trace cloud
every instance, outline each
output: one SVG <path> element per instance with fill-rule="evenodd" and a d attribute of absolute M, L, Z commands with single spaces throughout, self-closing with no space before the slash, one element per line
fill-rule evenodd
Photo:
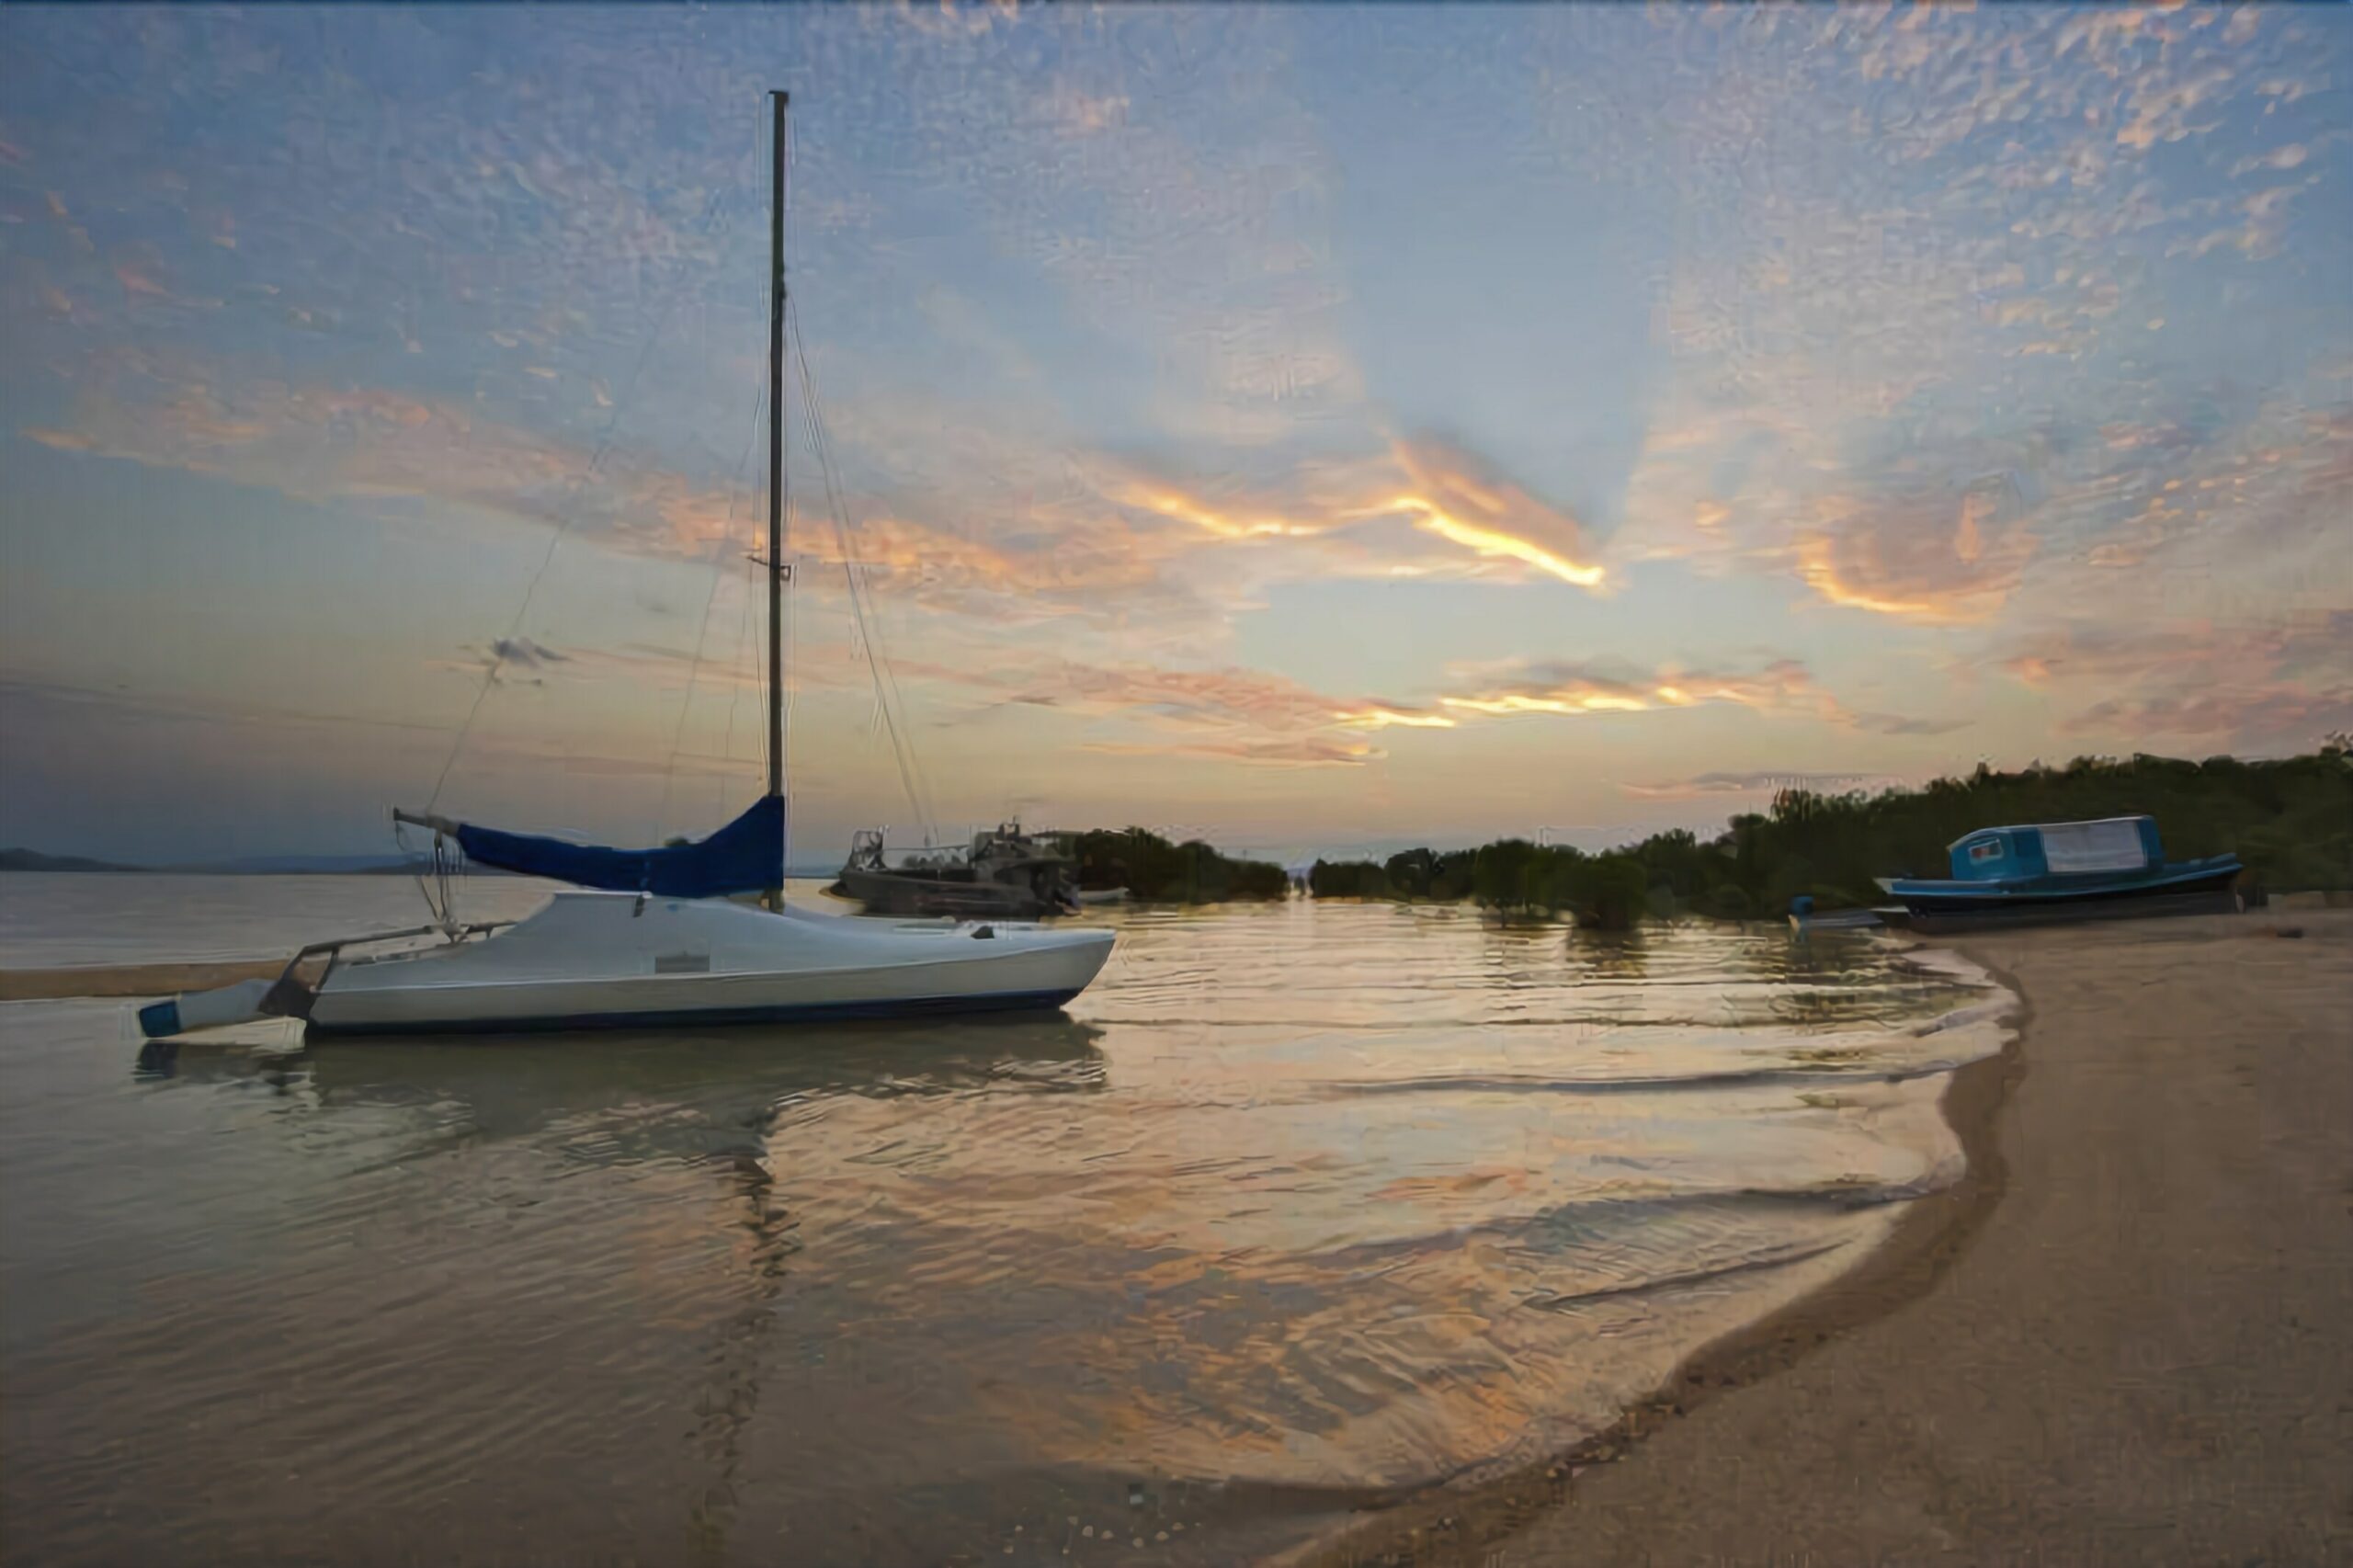
<path fill-rule="evenodd" d="M 1412 728 L 1454 728 L 1459 721 L 1446 715 L 1419 710 L 1404 710 L 1377 705 L 1360 710 L 1337 712 L 1335 716 L 1338 722 L 1350 727 L 1376 730 L 1394 726 Z"/>
<path fill-rule="evenodd" d="M 1649 711 L 1722 704 L 1743 707 L 1766 715 L 1801 717 L 1843 728 L 1886 734 L 1938 734 L 1962 727 L 1968 721 L 1915 718 L 1851 710 L 1819 687 L 1802 662 L 1779 658 L 1751 671 L 1732 673 L 1665 668 L 1645 672 L 1620 663 L 1562 661 L 1514 664 L 1488 672 L 1467 690 L 1441 698 L 1438 705 L 1454 714 L 1497 716 L 1525 714 L 1574 715 Z"/>
<path fill-rule="evenodd" d="M 2136 628 L 2081 622 L 2017 639 L 2002 655 L 1997 665 L 2023 684 L 2066 702 L 2101 694 L 2061 721 L 2058 731 L 2067 735 L 2107 734 L 2130 740 L 2160 736 L 2200 737 L 2250 744 L 2312 741 L 2344 723 L 2353 700 L 2353 608 L 2287 611 L 2272 621 Z"/>
<path fill-rule="evenodd" d="M 2287 171 L 2301 166 L 2312 154 L 2312 149 L 2302 143 L 2288 143 L 2269 150 L 2263 153 L 2242 159 L 2233 165 L 2230 172 L 2234 177 L 2259 170 Z"/>
<path fill-rule="evenodd" d="M 1370 744 L 1330 736 L 1310 735 L 1262 739 L 1185 740 L 1158 744 L 1086 742 L 1081 749 L 1106 754 L 1164 757 L 1181 756 L 1274 767 L 1358 767 L 1386 755 Z"/>
<path fill-rule="evenodd" d="M 2234 206 L 2242 222 L 2192 236 L 2185 235 L 2170 244 L 2166 255 L 2198 260 L 2224 248 L 2235 248 L 2250 260 L 2262 261 L 2279 255 L 2284 244 L 2290 202 L 2307 187 L 2318 183 L 2318 176 L 2301 183 L 2268 187 L 2239 199 Z"/>
<path fill-rule="evenodd" d="M 2324 736 L 2353 727 L 2353 683 L 2318 691 L 2280 684 L 2154 697 L 2139 700 L 2106 699 L 2061 723 L 2060 733 L 2068 735 L 2108 734 L 2132 738 L 2178 737 L 2206 740 L 2215 744 L 2316 745 Z"/>
<path fill-rule="evenodd" d="M 1273 484 L 1258 488 L 1231 483 L 1213 491 L 1192 487 L 1125 464 L 1107 470 L 1100 485 L 1108 500 L 1190 526 L 1218 540 L 1239 542 L 1322 539 L 1395 518 L 1516 575 L 1524 567 L 1587 589 L 1600 587 L 1606 576 L 1575 517 L 1540 498 L 1459 444 L 1433 436 L 1399 438 L 1380 457 L 1353 461 L 1304 461 Z M 1422 574 L 1425 567 L 1376 551 L 1369 560 L 1370 574 Z"/>
<path fill-rule="evenodd" d="M 1097 735 L 1079 743 L 1082 748 L 1114 755 L 1179 756 L 1279 766 L 1358 766 L 1385 754 L 1363 739 L 1363 732 L 1388 728 L 1451 729 L 1456 721 L 1422 705 L 1361 696 L 1337 698 L 1270 672 L 1228 667 L 1176 667 L 1135 661 L 1093 664 L 1006 649 L 991 659 L 964 665 L 895 661 L 901 677 L 933 683 L 935 706 L 938 689 L 962 687 L 988 698 L 987 712 L 1007 705 L 1049 710 L 1087 726 L 1117 725 L 1146 735 Z"/>
<path fill-rule="evenodd" d="M 1715 796 L 1766 796 L 1785 790 L 1798 790 L 1824 795 L 1893 786 L 1903 781 L 1889 774 L 1772 771 L 1735 772 L 1711 771 L 1686 778 L 1643 784 L 1627 783 L 1619 786 L 1625 794 L 1646 799 L 1685 799 Z"/>
<path fill-rule="evenodd" d="M 2342 322 L 2311 265 L 2343 166 L 2326 81 L 2343 51 L 2300 19 L 2244 11 L 1523 13 L 1509 50 L 1513 90 L 1463 100 L 1493 121 L 1423 127 L 1435 168 L 1471 150 L 1506 199 L 1594 198 L 1600 261 L 1640 276 L 1654 351 L 1633 366 L 1564 360 L 1440 403 L 1414 377 L 1482 339 L 1445 329 L 1499 303 L 1435 289 L 1408 300 L 1422 250 L 1499 244 L 1476 228 L 1365 227 L 1354 176 L 1394 160 L 1348 142 L 1299 75 L 1324 14 L 1055 13 L 933 18 L 875 11 L 795 23 L 796 59 L 853 94 L 854 139 L 818 97 L 796 182 L 795 244 L 861 570 L 890 612 L 915 611 L 936 691 L 1063 714 L 1089 741 L 1335 767 L 1381 741 L 1410 756 L 1498 716 L 1727 705 L 1870 734 L 1939 734 L 1958 722 L 1857 710 L 1838 665 L 1709 659 L 1683 670 L 1664 614 L 1638 631 L 1639 665 L 1543 665 L 1324 693 L 1233 666 L 1243 650 L 1305 633 L 1245 619 L 1283 582 L 1402 579 L 1519 586 L 1673 593 L 1678 570 L 1629 574 L 1636 559 L 1774 580 L 1736 605 L 1809 597 L 1803 630 L 2014 660 L 2065 715 L 2201 722 L 2160 651 L 2092 676 L 2085 649 L 2021 641 L 2052 621 L 2166 628 L 2310 608 L 2335 569 L 2353 426 L 2296 376 L 2302 341 L 2343 359 Z M 297 494 L 569 528 L 585 546 L 732 562 L 757 494 L 730 483 L 757 366 L 760 171 L 746 48 L 664 40 L 665 71 L 642 70 L 650 28 L 623 17 L 554 30 L 366 15 L 345 34 L 189 14 L 92 22 L 70 58 L 171 74 L 186 103 L 245 105 L 239 116 L 173 115 L 192 135 L 156 168 L 157 134 L 43 140 L 38 179 L 2 200 L 23 244 L 5 303 L 78 400 L 29 438 Z M 570 645 L 506 664 L 557 683 L 683 678 L 676 654 Z M 367 181 L 301 138 L 253 138 L 253 124 L 317 126 L 357 80 L 376 109 Z M 1629 474 L 1563 415 L 1553 380 L 1609 385 L 1643 435 Z M 1536 256 L 1511 312 L 1590 305 L 1581 257 Z M 800 485 L 806 590 L 837 597 L 840 552 Z M 2333 689 L 2318 655 L 2233 679 L 2251 698 Z M 1448 623 L 1400 591 L 1396 637 L 1438 662 Z M 107 105 L 103 73 L 58 88 L 61 125 Z M 210 321 L 164 303 L 173 290 L 230 300 Z M 1518 478 L 1480 453 L 1544 449 Z"/>
<path fill-rule="evenodd" d="M 1138 664 L 1098 665 L 1057 661 L 1024 675 L 994 675 L 967 677 L 1009 693 L 1009 700 L 1094 713 L 1148 718 L 1181 729 L 1208 728 L 1252 732 L 1256 738 L 1278 737 L 1289 742 L 1320 735 L 1316 756 L 1360 759 L 1379 753 L 1334 731 L 1394 728 L 1452 729 L 1455 720 L 1420 705 L 1367 698 L 1334 698 L 1272 673 L 1233 668 L 1185 669 Z M 1222 744 L 1219 754 L 1256 760 L 1263 750 L 1256 739 Z"/>
<path fill-rule="evenodd" d="M 2191 326 L 2168 253 L 2213 255 L 2198 287 L 2240 298 L 2301 297 L 2307 281 L 2240 271 L 2293 255 L 2302 186 L 2230 190 L 2222 170 L 2337 179 L 2309 118 L 2268 113 L 2325 81 L 2334 53 L 2288 26 L 2225 41 L 2222 15 L 2108 12 L 1911 10 L 1679 17 L 1677 28 L 1721 38 L 1736 71 L 1683 58 L 1646 85 L 1659 102 L 1652 111 L 1609 100 L 1559 110 L 1582 147 L 1597 138 L 1639 164 L 1653 141 L 1677 159 L 1678 210 L 1691 228 L 1661 290 L 1665 362 L 1643 385 L 1648 428 L 1611 544 L 1620 559 L 1679 558 L 1708 573 L 1794 574 L 1830 601 L 1925 624 L 1978 623 L 2001 616 L 2053 530 L 2101 507 L 2109 474 L 2090 452 L 2040 447 L 2003 428 L 2134 416 L 2188 379 L 2155 335 L 2169 313 Z M 1979 476 L 1998 471 L 2019 481 L 2031 504 L 1976 519 L 1976 549 L 1963 548 L 1962 513 Z M 1546 61 L 1563 73 L 1563 99 L 1593 96 L 1571 61 Z M 2228 158 L 2187 147 L 2227 126 Z M 1565 28 L 1561 47 L 1590 46 Z"/>
<path fill-rule="evenodd" d="M 1517 560 L 1580 587 L 1599 587 L 1606 573 L 1591 560 L 1580 525 L 1564 511 L 1534 496 L 1459 446 L 1427 437 L 1399 443 L 1394 452 L 1413 488 L 1394 500 L 1423 528 L 1483 557 Z"/>
<path fill-rule="evenodd" d="M 2037 547 L 2014 481 L 2003 475 L 1972 481 L 1955 496 L 1930 494 L 1874 502 L 1834 494 L 1815 503 L 1816 524 L 1797 540 L 1797 574 L 1822 597 L 1834 604 L 1928 623 L 1982 620 L 1995 613 L 2018 585 Z"/>
<path fill-rule="evenodd" d="M 540 523 L 587 512 L 592 525 L 640 541 L 696 540 L 723 499 L 657 472 L 615 478 L 598 473 L 593 455 L 442 401 L 378 389 L 298 385 L 251 376 L 217 377 L 133 351 L 101 357 L 79 392 L 68 427 L 27 431 L 32 439 L 159 468 L 178 469 L 273 490 L 301 499 L 395 496 L 459 503 Z"/>
<path fill-rule="evenodd" d="M 2311 609 L 2342 580 L 2341 498 L 2353 484 L 2353 406 L 2314 402 L 2312 388 L 2280 388 L 2260 403 L 2102 426 L 2102 441 L 2053 490 L 2038 517 L 2041 541 L 2028 598 L 2053 619 L 2072 621 L 2089 595 L 2127 627 L 2148 622 L 2194 622 L 2202 611 L 2234 621 L 2250 593 L 2264 592 L 2285 612 Z"/>
<path fill-rule="evenodd" d="M 995 430 L 958 473 L 922 478 L 898 494 L 849 493 L 849 550 L 896 597 L 1006 627 L 1063 616 L 1130 627 L 1147 620 L 1201 632 L 1223 626 L 1257 584 L 1292 579 L 1460 575 L 1522 582 L 1533 572 L 1590 585 L 1600 581 L 1576 523 L 1460 446 L 1427 437 L 1401 440 L 1377 458 L 1297 462 L 1264 486 L 1196 490 L 1131 462 L 1094 455 L 1055 461 L 1016 432 Z M 65 426 L 24 432 L 53 447 L 220 477 L 309 500 L 398 498 L 456 505 L 567 530 L 588 542 L 658 556 L 699 558 L 752 532 L 756 501 L 745 488 L 680 470 L 623 445 L 580 446 L 443 400 L 386 389 L 290 383 L 126 349 L 94 360 Z M 801 549 L 817 552 L 810 580 L 819 593 L 837 593 L 841 546 L 804 520 Z M 850 418 L 855 442 L 905 450 L 896 426 Z M 1033 477 L 1019 488 L 972 482 L 1009 456 Z"/>

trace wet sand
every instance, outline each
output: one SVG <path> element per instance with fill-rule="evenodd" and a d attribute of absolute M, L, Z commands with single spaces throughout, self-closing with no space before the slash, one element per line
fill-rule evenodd
<path fill-rule="evenodd" d="M 2353 914 L 2333 909 L 1985 935 L 1952 943 L 2022 995 L 2022 1033 L 2005 1055 L 1958 1073 L 1944 1102 L 1971 1158 L 1961 1184 L 1915 1207 L 1888 1245 L 1832 1287 L 1699 1354 L 1651 1401 L 1560 1461 L 1478 1490 L 1441 1494 L 1392 1511 L 1299 1561 L 1444 1564 L 2319 1562 L 2353 1555 L 2353 1337 L 2343 1326 L 2353 1294 Z"/>

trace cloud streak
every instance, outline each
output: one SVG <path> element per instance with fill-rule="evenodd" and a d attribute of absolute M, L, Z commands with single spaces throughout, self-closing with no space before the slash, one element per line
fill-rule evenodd
<path fill-rule="evenodd" d="M 1620 784 L 1621 791 L 1635 798 L 1680 800 L 1713 797 L 1757 797 L 1792 789 L 1826 795 L 1893 786 L 1904 781 L 1892 776 L 1879 774 L 1760 770 L 1748 772 L 1711 771 L 1684 778 L 1658 782 Z"/>
<path fill-rule="evenodd" d="M 2025 686 L 2075 705 L 2058 723 L 2059 734 L 2138 742 L 2159 736 L 2206 744 L 2312 744 L 2353 718 L 2353 608 L 2290 612 L 2276 622 L 2152 630 L 2079 623 L 2015 642 L 1999 661 L 1999 667 Z"/>
<path fill-rule="evenodd" d="M 1269 491 L 1213 494 L 1131 470 L 1112 473 L 1102 484 L 1107 500 L 1191 526 L 1222 541 L 1320 540 L 1395 518 L 1466 552 L 1477 562 L 1522 568 L 1586 589 L 1600 588 L 1608 576 L 1580 523 L 1565 510 L 1539 497 L 1458 443 L 1427 435 L 1395 440 L 1381 457 L 1357 461 L 1304 463 Z M 1391 559 L 1387 564 L 1400 574 L 1418 574 L 1424 568 L 1410 561 Z"/>
<path fill-rule="evenodd" d="M 1490 673 L 1470 689 L 1441 698 L 1438 705 L 1453 714 L 1492 716 L 1535 714 L 1560 716 L 1644 712 L 1719 705 L 1735 706 L 1769 716 L 1802 718 L 1837 727 L 1892 735 L 1934 735 L 1962 727 L 1968 721 L 1908 717 L 1852 710 L 1820 687 L 1805 665 L 1793 659 L 1778 659 L 1748 671 L 1687 670 L 1672 667 L 1643 672 L 1618 662 L 1552 661 L 1518 664 Z"/>

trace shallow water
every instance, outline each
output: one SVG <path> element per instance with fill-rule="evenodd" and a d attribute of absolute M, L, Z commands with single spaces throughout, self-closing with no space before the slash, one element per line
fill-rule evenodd
<path fill-rule="evenodd" d="M 1222 1562 L 1302 1539 L 1367 1496 L 1510 1464 L 1606 1424 L 1694 1347 L 1847 1267 L 1915 1195 L 1957 1175 L 1958 1147 L 1934 1109 L 1945 1068 L 1999 1043 L 1991 1023 L 1918 1032 L 1986 994 L 1857 938 L 1689 924 L 1608 939 L 1550 926 L 1496 928 L 1466 909 L 1301 903 L 1191 911 L 1126 910 L 1110 968 L 1064 1015 L 973 1022 L 300 1049 L 285 1029 L 137 1066 L 118 1004 L 0 1006 L 0 1472 L 13 1552 L 31 1561 Z M 140 879 L 0 877 L 0 965 L 237 957 L 416 918 L 415 889 L 392 878 Z M 517 914 L 545 889 L 484 879 L 472 908 Z"/>

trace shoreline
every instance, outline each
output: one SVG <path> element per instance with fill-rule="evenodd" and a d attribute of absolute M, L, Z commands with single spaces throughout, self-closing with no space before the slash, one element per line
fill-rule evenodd
<path fill-rule="evenodd" d="M 1963 1182 L 1919 1203 L 1881 1249 L 1824 1289 L 1699 1350 L 1652 1397 L 1570 1453 L 1486 1487 L 1432 1492 L 1312 1541 L 1282 1562 L 1514 1565 L 1534 1563 L 2329 1561 L 2353 1547 L 2353 1345 L 2331 1327 L 2353 1295 L 2353 1240 L 2346 1230 L 2353 1057 L 2343 1042 L 2342 997 L 2353 994 L 2353 915 L 2272 912 L 1978 934 L 1948 944 L 2019 997 L 2018 1029 L 1999 1057 L 1958 1071 L 1944 1105 L 1972 1159 Z"/>
<path fill-rule="evenodd" d="M 81 999 L 158 998 L 184 992 L 210 989 L 252 979 L 274 980 L 287 969 L 288 956 L 270 959 L 182 961 L 0 969 L 0 1002 Z"/>
<path fill-rule="evenodd" d="M 1416 1568 L 1492 1568 L 1514 1536 L 1567 1507 L 1575 1481 L 1593 1467 L 1624 1461 L 1645 1437 L 1725 1393 L 1760 1384 L 1827 1342 L 1927 1293 L 1963 1251 L 2006 1193 L 2010 1174 L 1995 1138 L 1997 1113 L 2028 1071 L 2024 1048 L 2033 1018 L 2033 1003 L 2014 978 L 1975 955 L 1962 954 L 2009 995 L 2008 1037 L 1997 1051 L 1953 1069 L 1938 1108 L 1961 1145 L 1964 1171 L 1950 1186 L 1912 1200 L 1889 1234 L 1852 1267 L 1815 1290 L 1697 1348 L 1660 1385 L 1609 1424 L 1569 1449 L 1472 1486 L 1451 1491 L 1442 1482 L 1391 1507 L 1335 1528 L 1267 1561 L 1267 1568 L 1361 1568 L 1372 1564 L 1410 1564 Z M 1910 942 L 1912 951 L 1957 950 L 1957 944 Z"/>

